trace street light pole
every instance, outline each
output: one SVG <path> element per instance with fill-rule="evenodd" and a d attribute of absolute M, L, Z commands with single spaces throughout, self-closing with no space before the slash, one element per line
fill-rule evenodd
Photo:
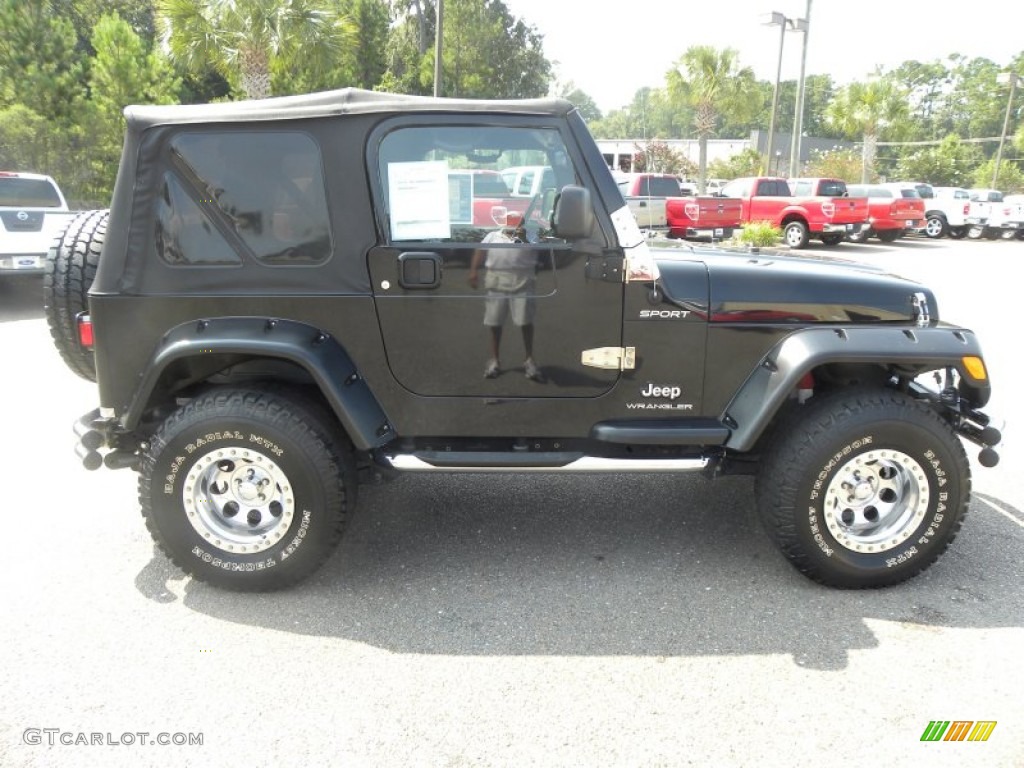
<path fill-rule="evenodd" d="M 771 12 L 769 21 L 764 22 L 768 25 L 780 25 L 780 34 L 777 67 L 773 93 L 772 108 L 765 151 L 765 169 L 770 172 L 770 168 L 778 106 L 778 101 L 782 63 L 783 49 L 787 25 L 790 21 L 783 13 Z"/>
<path fill-rule="evenodd" d="M 790 179 L 797 176 L 800 161 L 805 90 L 805 78 L 808 44 L 808 40 L 812 0 L 807 0 L 804 18 L 797 21 L 797 28 L 803 32 L 801 63 L 798 83 L 791 146 L 789 173 Z"/>
<path fill-rule="evenodd" d="M 997 74 L 997 83 L 1002 84 L 1009 83 L 1010 89 L 1004 121 L 996 155 L 992 179 L 992 188 L 997 188 L 997 182 L 1003 151 L 1006 136 L 1009 126 L 1009 122 L 1016 86 L 1021 79 L 1016 73 L 1008 72 Z"/>

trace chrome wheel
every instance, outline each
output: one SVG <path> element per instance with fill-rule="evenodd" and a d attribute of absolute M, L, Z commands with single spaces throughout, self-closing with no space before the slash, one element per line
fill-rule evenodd
<path fill-rule="evenodd" d="M 841 466 L 827 488 L 824 509 L 826 525 L 838 544 L 852 551 L 864 553 L 884 552 L 902 544 L 918 529 L 928 509 L 929 487 L 924 471 L 919 463 L 905 453 L 892 450 L 875 450 L 860 455 Z"/>
<path fill-rule="evenodd" d="M 209 452 L 195 462 L 187 475 L 182 494 L 185 509 L 189 522 L 198 534 L 212 546 L 226 552 L 241 553 L 261 552 L 278 543 L 291 525 L 294 514 L 294 498 L 289 480 L 279 466 L 261 452 L 238 446 L 228 446 Z"/>
<path fill-rule="evenodd" d="M 945 233 L 946 227 L 946 223 L 943 218 L 936 216 L 932 216 L 927 219 L 925 229 L 926 236 L 930 238 L 941 238 Z"/>

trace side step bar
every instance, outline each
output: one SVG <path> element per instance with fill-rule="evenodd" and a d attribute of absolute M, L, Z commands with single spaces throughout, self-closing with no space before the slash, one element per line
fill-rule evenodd
<path fill-rule="evenodd" d="M 482 472 L 676 472 L 700 471 L 706 469 L 710 460 L 706 457 L 692 458 L 652 459 L 619 459 L 595 457 L 576 453 L 546 453 L 542 452 L 518 453 L 444 452 L 418 452 L 409 454 L 379 454 L 379 461 L 385 466 L 396 470 L 415 472 L 457 472 L 461 473 Z"/>

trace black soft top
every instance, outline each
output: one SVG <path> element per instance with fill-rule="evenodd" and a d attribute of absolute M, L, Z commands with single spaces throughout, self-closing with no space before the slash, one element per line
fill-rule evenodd
<path fill-rule="evenodd" d="M 456 113 L 475 112 L 499 112 L 533 115 L 565 116 L 574 107 L 563 99 L 479 100 L 442 98 L 376 92 L 352 88 L 292 96 L 197 105 L 149 106 L 129 106 L 124 111 L 130 129 L 141 130 L 155 125 L 189 123 L 266 121 L 350 114 L 409 112 Z"/>

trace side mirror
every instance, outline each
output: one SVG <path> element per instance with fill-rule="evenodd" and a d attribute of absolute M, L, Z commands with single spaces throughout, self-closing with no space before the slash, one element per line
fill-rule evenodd
<path fill-rule="evenodd" d="M 594 226 L 594 214 L 589 190 L 579 186 L 568 185 L 563 188 L 555 200 L 551 220 L 553 232 L 558 237 L 568 240 L 580 239 L 589 236 Z"/>

